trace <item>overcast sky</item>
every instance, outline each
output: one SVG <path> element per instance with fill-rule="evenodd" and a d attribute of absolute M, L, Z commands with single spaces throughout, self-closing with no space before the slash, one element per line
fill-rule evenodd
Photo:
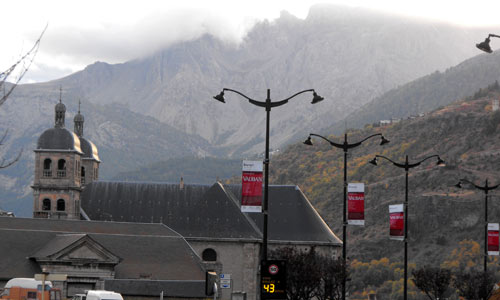
<path fill-rule="evenodd" d="M 285 10 L 298 17 L 303 19 L 307 16 L 309 7 L 316 3 L 335 3 L 357 7 L 365 7 L 397 14 L 420 17 L 467 26 L 498 26 L 500 32 L 500 0 L 475 1 L 455 0 L 333 0 L 329 1 L 297 0 L 166 0 L 161 1 L 145 0 L 138 1 L 118 0 L 53 1 L 49 0 L 9 0 L 0 2 L 1 31 L 0 66 L 1 72 L 6 69 L 31 47 L 43 28 L 49 24 L 34 64 L 25 77 L 25 82 L 38 82 L 56 79 L 82 69 L 87 65 L 97 61 L 112 63 L 119 63 L 151 53 L 174 42 L 191 39 L 208 32 L 226 40 L 237 43 L 252 26 L 256 22 L 264 19 L 273 20 L 279 17 L 281 11 Z"/>

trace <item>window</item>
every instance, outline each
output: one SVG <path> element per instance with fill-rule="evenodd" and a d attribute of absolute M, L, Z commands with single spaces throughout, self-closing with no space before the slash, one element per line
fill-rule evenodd
<path fill-rule="evenodd" d="M 58 199 L 57 202 L 57 211 L 65 211 L 65 200 L 63 199 Z"/>
<path fill-rule="evenodd" d="M 37 292 L 28 291 L 27 294 L 27 299 L 36 299 L 37 297 Z"/>
<path fill-rule="evenodd" d="M 60 159 L 58 162 L 57 178 L 58 177 L 66 177 L 66 161 L 64 159 Z"/>
<path fill-rule="evenodd" d="M 43 176 L 46 177 L 51 177 L 52 175 L 51 168 L 52 163 L 51 159 L 47 158 L 44 160 L 43 167 Z"/>
<path fill-rule="evenodd" d="M 81 184 L 84 185 L 85 183 L 85 167 L 81 167 Z"/>
<path fill-rule="evenodd" d="M 42 210 L 46 211 L 50 211 L 51 209 L 51 200 L 49 199 L 44 199 L 42 203 Z"/>
<path fill-rule="evenodd" d="M 210 248 L 203 250 L 202 257 L 203 261 L 217 261 L 217 254 L 215 250 Z"/>

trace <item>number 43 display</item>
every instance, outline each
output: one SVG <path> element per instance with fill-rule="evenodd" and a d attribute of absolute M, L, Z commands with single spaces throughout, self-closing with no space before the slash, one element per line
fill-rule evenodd
<path fill-rule="evenodd" d="M 261 299 L 286 299 L 286 261 L 282 260 L 268 260 L 261 262 Z"/>

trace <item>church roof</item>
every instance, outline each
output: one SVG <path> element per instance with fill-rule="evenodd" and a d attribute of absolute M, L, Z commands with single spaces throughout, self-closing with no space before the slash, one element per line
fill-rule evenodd
<path fill-rule="evenodd" d="M 45 130 L 39 138 L 37 142 L 36 150 L 65 150 L 76 151 L 81 153 L 82 151 L 80 147 L 80 139 L 72 132 L 62 127 L 56 127 Z"/>
<path fill-rule="evenodd" d="M 83 232 L 91 239 L 103 247 L 110 253 L 121 259 L 115 268 L 115 279 L 140 279 L 145 272 L 154 280 L 204 280 L 204 272 L 201 267 L 199 258 L 183 238 L 163 224 L 133 224 L 113 222 L 75 221 L 19 218 L 0 217 L 0 278 L 30 277 L 41 271 L 37 263 L 31 257 L 50 255 L 81 239 L 82 235 L 78 234 Z"/>
<path fill-rule="evenodd" d="M 212 185 L 193 185 L 185 184 L 182 189 L 178 184 L 152 183 L 102 182 L 96 181 L 86 186 L 82 194 L 82 207 L 91 220 L 109 220 L 109 216 L 113 216 L 113 220 L 121 220 L 129 222 L 161 222 L 178 232 L 187 239 L 196 238 L 221 239 L 241 239 L 262 240 L 263 221 L 262 214 L 254 213 L 242 213 L 240 209 L 241 186 L 235 185 L 226 186 L 219 183 Z M 342 243 L 329 228 L 298 187 L 294 186 L 270 186 L 268 230 L 269 241 L 288 243 L 307 243 L 337 245 Z"/>
<path fill-rule="evenodd" d="M 83 137 L 80 137 L 81 148 L 84 154 L 83 153 L 83 158 L 86 158 L 93 159 L 100 162 L 100 159 L 98 154 L 98 150 L 96 146 L 90 141 Z"/>
<path fill-rule="evenodd" d="M 341 242 L 332 231 L 299 188 L 298 186 L 292 185 L 270 185 L 269 190 L 268 219 L 268 233 L 269 239 L 284 242 L 296 242 L 301 241 L 315 243 L 340 244 Z M 230 185 L 226 187 L 232 197 L 234 197 L 238 203 L 241 203 L 241 185 Z M 262 232 L 263 228 L 263 215 L 258 213 L 249 213 L 247 214 L 259 228 Z"/>
<path fill-rule="evenodd" d="M 105 182 L 95 181 L 86 186 L 81 196 L 82 207 L 91 220 L 105 220 L 112 216 L 114 220 L 130 222 L 160 222 L 165 224 L 187 238 L 226 238 L 260 240 L 261 236 L 252 221 L 245 215 L 241 213 L 239 207 L 232 198 L 228 197 L 220 184 L 208 185 L 186 185 L 182 188 L 177 184 L 155 183 Z"/>

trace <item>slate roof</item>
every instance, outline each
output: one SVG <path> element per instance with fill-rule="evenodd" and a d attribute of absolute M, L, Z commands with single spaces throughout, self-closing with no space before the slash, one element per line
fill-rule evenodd
<path fill-rule="evenodd" d="M 0 217 L 0 278 L 9 279 L 15 277 L 30 277 L 41 271 L 36 262 L 30 258 L 37 254 L 53 252 L 72 241 L 67 239 L 76 239 L 78 235 L 63 237 L 66 233 L 83 232 L 83 228 L 87 229 L 86 235 L 122 260 L 115 266 L 115 279 L 140 279 L 146 272 L 151 279 L 162 280 L 205 280 L 205 275 L 200 264 L 200 260 L 185 240 L 162 224 L 132 224 L 122 223 L 36 219 Z M 56 241 L 55 245 L 51 246 L 46 244 Z M 84 222 L 92 225 L 82 226 Z M 153 232 L 147 232 L 149 228 Z"/>
<path fill-rule="evenodd" d="M 0 217 L 0 228 L 18 229 L 23 230 L 32 230 L 49 231 L 65 233 L 69 232 L 74 233 L 89 233 L 112 234 L 135 235 L 156 235 L 174 237 L 179 237 L 178 233 L 163 224 L 148 223 L 140 224 L 134 223 L 116 222 L 84 221 L 72 220 L 72 221 L 52 219 L 44 219 L 45 221 L 41 223 L 41 219 L 27 218 L 16 218 Z"/>
<path fill-rule="evenodd" d="M 86 158 L 93 159 L 97 161 L 100 161 L 100 159 L 98 155 L 98 150 L 96 146 L 90 141 L 85 138 L 81 137 L 80 138 L 81 150 L 84 152 L 83 157 Z"/>
<path fill-rule="evenodd" d="M 263 219 L 262 214 L 250 213 L 241 213 L 240 205 L 241 186 L 235 185 L 225 186 L 219 183 L 211 185 L 185 185 L 182 190 L 178 184 L 152 183 L 102 182 L 97 181 L 86 186 L 82 194 L 82 208 L 92 220 L 105 220 L 112 216 L 116 220 L 121 220 L 129 222 L 161 222 L 179 233 L 187 239 L 193 238 L 214 239 L 235 239 L 262 240 Z M 268 233 L 269 241 L 288 243 L 307 243 L 337 245 L 342 243 L 329 228 L 298 187 L 294 186 L 270 186 L 270 193 Z"/>
<path fill-rule="evenodd" d="M 317 244 L 341 244 L 341 240 L 334 234 L 299 188 L 293 185 L 269 185 L 269 192 L 268 215 L 268 239 L 280 242 L 303 242 Z M 241 185 L 227 185 L 228 194 L 235 198 L 236 202 L 241 203 Z M 258 213 L 246 213 L 259 228 L 262 232 L 263 228 L 263 215 Z"/>
<path fill-rule="evenodd" d="M 162 222 L 186 238 L 242 239 L 257 241 L 261 239 L 261 235 L 253 222 L 245 215 L 241 213 L 238 205 L 226 193 L 220 184 L 208 185 L 186 185 L 181 189 L 179 184 L 153 183 L 107 182 L 95 181 L 86 186 L 81 196 L 81 206 L 91 220 L 109 220 L 112 215 L 114 220 L 133 222 Z"/>
<path fill-rule="evenodd" d="M 80 139 L 72 132 L 65 128 L 56 127 L 45 130 L 39 138 L 37 144 L 36 150 L 68 150 L 73 151 L 82 152 L 80 145 Z"/>
<path fill-rule="evenodd" d="M 162 291 L 170 297 L 193 298 L 208 298 L 205 294 L 205 281 L 186 281 L 182 282 L 153 280 L 148 281 L 142 280 L 105 280 L 105 287 L 107 290 L 118 291 L 123 294 L 130 296 L 159 296 Z"/>

